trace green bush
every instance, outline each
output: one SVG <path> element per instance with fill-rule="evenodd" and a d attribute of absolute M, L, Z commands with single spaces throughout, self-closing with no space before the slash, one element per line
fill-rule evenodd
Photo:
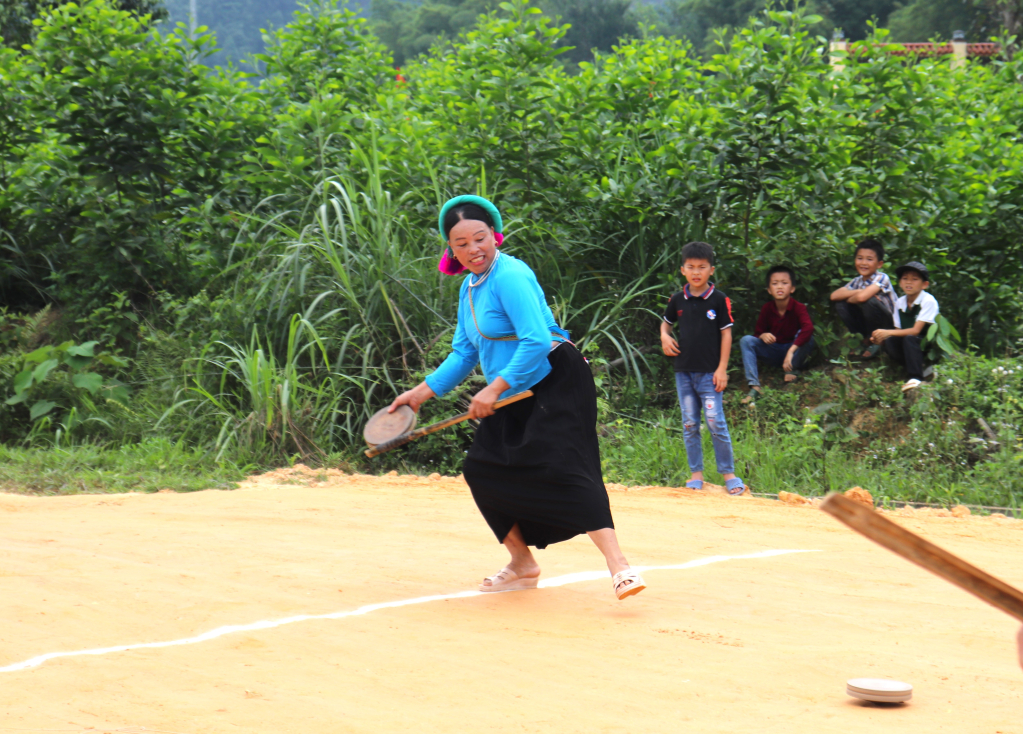
<path fill-rule="evenodd" d="M 506 216 L 506 250 L 533 266 L 557 317 L 600 371 L 601 409 L 665 424 L 676 408 L 669 366 L 656 349 L 658 315 L 678 281 L 678 251 L 688 239 L 705 239 L 717 247 L 717 281 L 732 297 L 737 334 L 751 328 L 763 297 L 763 275 L 772 264 L 786 261 L 800 272 L 799 298 L 812 307 L 822 347 L 818 367 L 837 354 L 842 332 L 826 294 L 850 277 L 853 244 L 868 233 L 884 239 L 890 265 L 912 258 L 927 262 L 943 316 L 930 340 L 942 378 L 1018 352 L 1023 334 L 1023 136 L 1022 57 L 953 69 L 947 59 L 913 59 L 888 54 L 886 32 L 878 30 L 841 71 L 832 69 L 811 15 L 771 10 L 753 18 L 713 55 L 700 58 L 686 42 L 653 36 L 624 42 L 571 73 L 560 60 L 565 32 L 524 0 L 512 0 L 451 43 L 413 61 L 396 81 L 389 55 L 364 22 L 332 0 L 305 8 L 270 38 L 259 79 L 202 64 L 216 43 L 209 34 L 160 33 L 104 0 L 56 7 L 42 17 L 32 47 L 0 57 L 0 288 L 8 303 L 32 312 L 48 304 L 63 317 L 31 348 L 5 337 L 0 373 L 7 395 L 23 402 L 0 407 L 4 441 L 66 439 L 70 412 L 92 417 L 90 438 L 116 444 L 182 437 L 214 459 L 254 463 L 343 457 L 359 466 L 428 466 L 454 470 L 469 438 L 468 426 L 371 465 L 360 463 L 361 425 L 369 415 L 441 362 L 454 323 L 458 280 L 437 274 L 436 210 L 449 195 L 473 191 L 493 198 Z M 938 448 L 934 492 L 964 497 L 964 479 L 1016 462 L 1013 403 L 970 383 L 952 407 L 944 382 L 908 410 L 884 372 L 843 367 L 808 375 L 805 402 L 774 395 L 735 417 L 736 431 L 749 438 L 744 470 L 770 487 L 789 481 L 768 450 L 801 456 L 790 482 L 822 491 L 867 470 L 894 493 L 911 492 L 866 446 L 880 441 L 918 464 L 930 442 Z M 608 476 L 675 482 L 681 470 L 653 449 L 666 439 L 644 423 L 607 429 Z M 113 376 L 132 388 L 131 403 L 93 400 L 92 382 L 54 355 L 66 344 L 94 343 L 130 362 Z M 989 490 L 999 502 L 1016 501 L 1017 491 L 1009 481 Z M 431 407 L 438 414 L 457 408 L 461 393 Z M 33 352 L 32 380 L 14 381 Z M 937 441 L 938 416 L 956 425 Z"/>

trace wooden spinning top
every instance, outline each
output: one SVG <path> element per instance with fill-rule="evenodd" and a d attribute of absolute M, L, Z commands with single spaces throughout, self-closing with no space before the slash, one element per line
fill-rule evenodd
<path fill-rule="evenodd" d="M 891 680 L 860 678 L 847 681 L 847 694 L 857 699 L 880 703 L 900 703 L 908 701 L 912 698 L 913 686 L 903 682 Z"/>

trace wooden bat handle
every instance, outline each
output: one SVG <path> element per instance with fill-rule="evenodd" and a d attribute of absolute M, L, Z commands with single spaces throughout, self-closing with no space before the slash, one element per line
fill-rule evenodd
<path fill-rule="evenodd" d="M 854 530 L 901 556 L 932 572 L 1023 622 L 1023 592 L 1015 588 L 899 525 L 874 510 L 833 492 L 821 503 L 821 508 Z"/>
<path fill-rule="evenodd" d="M 529 397 L 531 397 L 535 394 L 530 390 L 526 390 L 495 402 L 494 406 L 495 410 L 505 406 Z M 464 415 L 468 414 L 461 414 Z"/>
<path fill-rule="evenodd" d="M 365 451 L 366 456 L 372 458 L 393 449 L 407 444 L 418 439 L 464 421 L 468 419 L 468 411 L 452 417 L 406 433 L 395 438 L 372 447 Z M 495 410 L 534 395 L 531 390 L 527 390 L 494 402 Z"/>

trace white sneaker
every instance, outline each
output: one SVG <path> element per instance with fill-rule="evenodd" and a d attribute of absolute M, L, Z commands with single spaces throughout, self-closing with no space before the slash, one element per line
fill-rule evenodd
<path fill-rule="evenodd" d="M 921 380 L 913 378 L 907 381 L 901 388 L 903 392 L 907 392 L 911 390 L 915 389 L 922 384 Z"/>

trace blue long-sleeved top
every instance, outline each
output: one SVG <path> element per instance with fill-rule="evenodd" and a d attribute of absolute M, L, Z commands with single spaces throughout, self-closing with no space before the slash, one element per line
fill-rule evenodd
<path fill-rule="evenodd" d="M 500 375 L 511 387 L 501 397 L 506 397 L 532 387 L 549 374 L 551 369 L 547 358 L 552 341 L 568 341 L 569 333 L 558 327 L 534 273 L 526 264 L 507 254 L 499 254 L 485 280 L 469 273 L 464 279 L 460 290 L 457 324 L 452 344 L 452 351 L 438 369 L 426 377 L 425 382 L 438 396 L 446 393 L 459 384 L 480 363 L 488 384 Z M 470 282 L 480 282 L 471 289 L 472 304 L 470 308 Z M 500 339 L 512 336 L 517 339 Z"/>

